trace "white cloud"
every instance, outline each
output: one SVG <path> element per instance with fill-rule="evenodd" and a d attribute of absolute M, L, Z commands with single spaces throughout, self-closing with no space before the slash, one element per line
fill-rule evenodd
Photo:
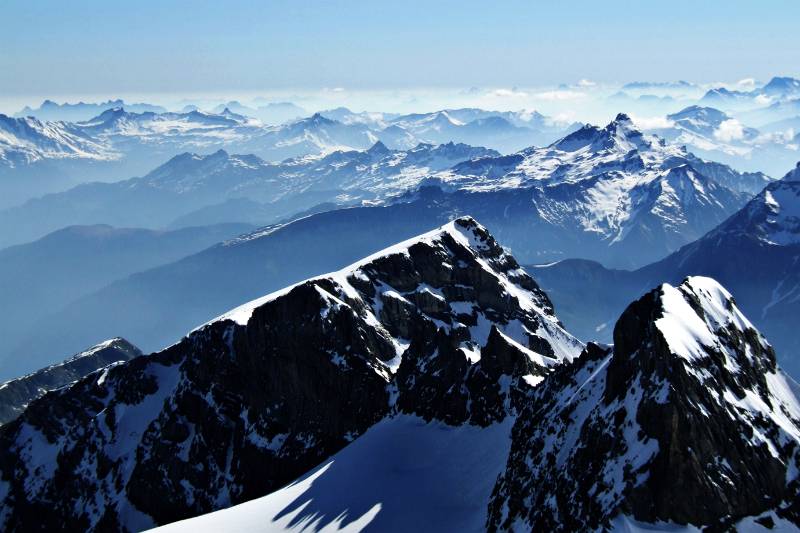
<path fill-rule="evenodd" d="M 527 93 L 526 93 L 515 88 L 509 89 L 501 88 L 489 92 L 486 96 L 503 98 L 512 97 L 528 97 Z"/>
<path fill-rule="evenodd" d="M 783 144 L 791 143 L 794 138 L 796 133 L 792 127 L 785 130 L 768 133 L 763 133 L 759 135 L 753 140 L 753 144 L 757 145 L 770 144 L 770 143 Z"/>
<path fill-rule="evenodd" d="M 764 94 L 760 94 L 755 98 L 755 102 L 759 104 L 760 105 L 766 105 L 772 102 L 772 98 Z"/>
<path fill-rule="evenodd" d="M 550 118 L 550 123 L 563 126 L 577 121 L 575 111 L 563 111 L 565 112 L 558 113 L 554 115 Z"/>
<path fill-rule="evenodd" d="M 582 92 L 570 90 L 555 90 L 551 91 L 547 91 L 534 94 L 534 97 L 543 100 L 553 101 L 558 100 L 575 100 L 584 98 L 586 94 Z"/>
<path fill-rule="evenodd" d="M 578 81 L 577 85 L 580 87 L 588 88 L 589 87 L 594 87 L 598 84 L 590 80 L 586 79 L 582 79 Z"/>
<path fill-rule="evenodd" d="M 754 78 L 747 78 L 737 81 L 736 85 L 739 89 L 746 90 L 751 90 L 755 88 L 756 82 Z"/>
<path fill-rule="evenodd" d="M 714 133 L 714 137 L 724 142 L 728 142 L 742 139 L 744 136 L 744 127 L 737 119 L 729 119 L 722 122 L 719 127 Z"/>
<path fill-rule="evenodd" d="M 643 130 L 648 130 L 669 128 L 674 126 L 674 122 L 662 116 L 645 116 L 631 115 L 631 119 L 636 126 Z"/>

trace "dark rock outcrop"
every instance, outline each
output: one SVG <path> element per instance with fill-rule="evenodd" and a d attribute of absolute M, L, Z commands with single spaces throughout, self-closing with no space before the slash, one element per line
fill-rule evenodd
<path fill-rule="evenodd" d="M 5 424 L 17 417 L 30 402 L 44 395 L 49 391 L 65 386 L 101 368 L 116 362 L 129 360 L 142 354 L 137 348 L 123 338 L 115 338 L 96 345 L 62 362 L 10 381 L 0 385 L 0 424 Z"/>

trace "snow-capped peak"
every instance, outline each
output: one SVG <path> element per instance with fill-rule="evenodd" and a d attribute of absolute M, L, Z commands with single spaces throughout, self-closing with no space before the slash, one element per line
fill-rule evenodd
<path fill-rule="evenodd" d="M 674 121 L 687 120 L 692 120 L 699 121 L 703 123 L 718 124 L 730 118 L 725 112 L 712 107 L 696 105 L 692 105 L 672 114 L 666 116 L 667 118 Z"/>
<path fill-rule="evenodd" d="M 375 276 L 369 272 L 384 270 L 382 265 L 397 261 L 407 261 L 415 256 L 414 250 L 425 247 L 441 250 L 444 254 L 462 257 L 461 262 L 470 257 L 490 276 L 491 284 L 495 285 L 524 312 L 538 317 L 539 326 L 531 331 L 530 326 L 517 325 L 522 331 L 500 330 L 522 346 L 530 346 L 531 338 L 543 339 L 549 347 L 545 351 L 545 358 L 538 361 L 548 367 L 548 358 L 555 360 L 571 360 L 578 353 L 581 343 L 565 331 L 555 315 L 551 302 L 519 265 L 495 240 L 487 230 L 470 217 L 461 217 L 441 227 L 373 254 L 337 272 L 304 281 L 254 300 L 226 313 L 198 329 L 220 321 L 230 320 L 242 325 L 247 324 L 255 309 L 287 294 L 295 287 L 328 279 L 337 285 L 339 292 L 336 297 L 345 300 L 349 298 L 360 298 L 356 289 L 359 282 Z M 374 281 L 382 295 L 382 300 L 394 298 L 395 290 L 384 281 Z M 483 345 L 488 338 L 489 331 L 483 325 L 472 331 L 478 345 Z M 438 295 L 438 288 L 432 287 L 432 294 Z M 415 298 L 406 292 L 401 298 Z M 386 304 L 374 304 L 379 308 Z"/>
<path fill-rule="evenodd" d="M 761 92 L 769 96 L 776 96 L 781 97 L 792 96 L 800 93 L 800 80 L 789 77 L 773 77 L 761 90 Z"/>
<path fill-rule="evenodd" d="M 446 110 L 443 110 L 438 112 L 431 115 L 428 120 L 432 124 L 443 126 L 460 126 L 464 125 L 464 123 L 452 117 Z"/>
<path fill-rule="evenodd" d="M 750 200 L 742 209 L 714 230 L 710 235 L 733 234 L 746 238 L 755 238 L 766 244 L 783 246 L 800 244 L 800 165 L 784 177 L 769 184 L 757 195 Z"/>
<path fill-rule="evenodd" d="M 367 150 L 368 153 L 374 156 L 379 156 L 391 154 L 391 150 L 382 142 L 379 139 L 374 145 Z"/>
<path fill-rule="evenodd" d="M 677 287 L 662 285 L 628 306 L 615 326 L 613 348 L 590 344 L 579 359 L 549 375 L 535 391 L 529 407 L 518 415 L 507 469 L 496 484 L 488 522 L 498 530 L 573 531 L 616 530 L 611 523 L 632 520 L 649 525 L 658 523 L 671 530 L 673 524 L 732 528 L 734 522 L 748 516 L 791 508 L 797 497 L 800 460 L 800 388 L 776 366 L 774 350 L 737 308 L 730 294 L 711 278 L 691 277 Z"/>
<path fill-rule="evenodd" d="M 748 353 L 743 354 L 750 360 L 745 364 L 741 364 L 732 359 L 728 350 L 724 349 L 717 335 L 718 331 L 724 329 L 742 334 L 755 328 L 736 306 L 730 293 L 712 278 L 694 276 L 687 278 L 678 288 L 664 283 L 660 288 L 660 297 L 662 317 L 656 320 L 655 324 L 673 353 L 689 361 L 697 361 L 708 356 L 709 351 L 720 354 L 726 358 L 723 363 L 728 368 L 752 367 L 757 362 L 752 360 L 754 354 Z M 763 348 L 767 346 L 766 341 L 760 336 L 759 341 Z"/>
<path fill-rule="evenodd" d="M 603 128 L 587 124 L 578 130 L 555 142 L 551 147 L 566 152 L 573 152 L 583 149 L 589 149 L 594 152 L 605 150 L 609 150 L 626 153 L 632 150 L 650 148 L 651 143 L 646 140 L 644 135 L 634 124 L 630 117 L 623 113 L 619 113 L 612 121 Z"/>
<path fill-rule="evenodd" d="M 312 115 L 312 116 L 298 122 L 305 124 L 309 126 L 314 126 L 329 125 L 334 124 L 337 122 L 324 117 L 321 113 L 317 112 Z"/>
<path fill-rule="evenodd" d="M 650 144 L 646 142 L 643 133 L 634 124 L 630 117 L 624 113 L 619 113 L 612 122 L 607 125 L 604 130 L 608 135 L 610 140 L 615 148 L 627 151 L 643 148 L 649 148 Z M 604 144 L 603 147 L 611 148 L 608 144 Z"/>

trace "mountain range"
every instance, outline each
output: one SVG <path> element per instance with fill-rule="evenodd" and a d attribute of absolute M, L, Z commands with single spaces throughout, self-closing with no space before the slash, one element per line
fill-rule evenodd
<path fill-rule="evenodd" d="M 222 113 L 227 109 L 234 113 L 258 119 L 266 124 L 275 125 L 296 120 L 309 115 L 304 108 L 290 102 L 262 102 L 253 107 L 244 105 L 237 101 L 229 101 L 212 108 L 211 113 Z"/>
<path fill-rule="evenodd" d="M 57 350 L 77 351 L 101 338 L 123 336 L 145 350 L 156 350 L 197 323 L 203 322 L 241 301 L 324 272 L 334 270 L 400 240 L 468 213 L 479 217 L 526 264 L 577 256 L 621 266 L 642 265 L 662 258 L 712 229 L 746 203 L 749 195 L 720 185 L 724 180 L 747 188 L 747 181 L 724 165 L 706 164 L 685 151 L 640 133 L 624 115 L 604 128 L 587 126 L 544 149 L 533 149 L 512 155 L 480 157 L 425 177 L 407 173 L 403 187 L 420 186 L 410 193 L 384 196 L 377 206 L 334 207 L 285 223 L 276 224 L 184 258 L 119 280 L 55 309 L 46 309 L 28 329 L 16 328 L 4 338 L 7 348 L 0 367 L 11 373 L 32 370 Z M 380 175 L 365 171 L 361 189 L 388 194 L 394 190 L 378 188 L 376 184 L 395 184 L 396 176 L 384 182 Z M 336 168 L 340 158 L 370 158 L 369 153 L 332 154 L 330 166 Z M 208 160 L 186 156 L 186 163 L 203 167 Z M 386 155 L 389 161 L 410 155 L 403 152 Z M 109 202 L 109 210 L 132 200 L 128 195 L 125 201 Z M 336 178 L 322 165 L 324 180 Z M 51 205 L 39 213 L 58 213 Z M 16 226 L 32 225 L 40 215 Z M 713 180 L 696 168 L 714 175 Z"/>
<path fill-rule="evenodd" d="M 704 106 L 692 105 L 665 117 L 669 126 L 651 130 L 673 144 L 685 145 L 704 159 L 725 163 L 741 170 L 750 170 L 744 174 L 751 176 L 751 192 L 756 193 L 767 183 L 763 172 L 773 176 L 780 176 L 793 166 L 798 157 L 796 140 L 793 133 L 791 119 L 785 119 L 767 124 L 764 131 L 746 125 L 732 116 L 716 108 Z"/>
<path fill-rule="evenodd" d="M 21 206 L 0 212 L 0 218 L 16 231 L 0 233 L 0 244 L 6 245 L 24 242 L 68 225 L 102 223 L 120 226 L 154 228 L 196 226 L 228 222 L 266 224 L 326 202 L 346 205 L 362 200 L 371 200 L 403 191 L 428 175 L 469 159 L 500 154 L 495 151 L 452 143 L 436 146 L 424 144 L 402 151 L 391 150 L 378 141 L 366 151 L 337 151 L 325 156 L 309 156 L 287 160 L 281 163 L 269 163 L 254 155 L 234 155 L 222 150 L 206 155 L 182 153 L 143 176 L 113 183 L 91 183 L 29 201 Z"/>
<path fill-rule="evenodd" d="M 51 100 L 45 100 L 36 108 L 26 107 L 14 114 L 14 118 L 34 117 L 42 121 L 57 122 L 61 121 L 70 122 L 79 122 L 91 119 L 110 109 L 117 108 L 124 108 L 131 112 L 138 113 L 150 112 L 155 113 L 163 113 L 168 111 L 164 107 L 145 103 L 126 103 L 122 98 L 98 103 L 89 103 L 79 102 L 74 104 L 66 102 L 59 104 Z"/>
<path fill-rule="evenodd" d="M 345 107 L 320 112 L 326 118 L 353 125 L 360 124 L 385 133 L 392 132 L 399 138 L 403 135 L 409 135 L 422 142 L 437 144 L 452 142 L 483 146 L 505 153 L 515 152 L 527 147 L 546 145 L 558 138 L 579 128 L 580 123 L 559 121 L 535 111 L 510 111 L 502 112 L 471 108 L 448 109 L 434 112 L 406 114 L 376 113 L 365 112 L 355 113 Z"/>
<path fill-rule="evenodd" d="M 641 264 L 664 255 L 708 231 L 744 204 L 753 190 L 753 180 L 769 181 L 766 176 L 743 174 L 723 165 L 705 163 L 681 147 L 669 145 L 656 136 L 643 134 L 626 115 L 621 114 L 604 128 L 588 125 L 544 148 L 532 148 L 507 156 L 482 158 L 465 162 L 429 177 L 425 184 L 436 184 L 453 197 L 460 195 L 481 198 L 480 205 L 464 211 L 480 217 L 525 261 L 549 261 L 565 257 L 581 257 L 604 261 L 613 266 Z"/>
<path fill-rule="evenodd" d="M 777 76 L 762 86 L 749 91 L 731 90 L 724 88 L 715 88 L 708 90 L 702 98 L 700 103 L 705 103 L 721 105 L 751 105 L 760 101 L 772 102 L 800 97 L 800 80 L 791 77 Z"/>
<path fill-rule="evenodd" d="M 340 528 L 400 531 L 457 524 L 460 530 L 630 530 L 637 527 L 790 528 L 800 525 L 800 387 L 778 367 L 774 350 L 737 307 L 731 295 L 711 278 L 692 277 L 677 286 L 662 283 L 627 307 L 614 327 L 614 346 L 584 345 L 564 330 L 547 295 L 487 230 L 469 217 L 460 219 L 371 255 L 342 270 L 293 285 L 240 306 L 199 327 L 165 350 L 100 369 L 31 403 L 17 418 L 0 428 L 3 529 L 139 530 L 230 507 L 225 511 L 173 524 L 174 531 L 246 530 L 255 526 L 281 530 Z"/>
<path fill-rule="evenodd" d="M 25 241 L 69 224 L 109 223 L 115 225 L 154 227 L 212 224 L 223 220 L 265 224 L 324 203 L 346 205 L 366 201 L 398 202 L 416 199 L 415 193 L 403 194 L 421 187 L 438 187 L 467 215 L 475 198 L 482 198 L 479 216 L 490 222 L 500 214 L 482 213 L 492 207 L 503 212 L 502 238 L 526 261 L 575 256 L 614 261 L 623 265 L 641 264 L 662 256 L 706 232 L 742 205 L 770 179 L 759 173 L 741 173 L 723 165 L 701 160 L 682 148 L 670 145 L 656 137 L 642 134 L 624 114 L 603 128 L 588 125 L 544 148 L 529 148 L 506 157 L 486 149 L 457 145 L 418 145 L 410 150 L 394 151 L 379 142 L 366 151 L 335 152 L 327 156 L 295 158 L 278 164 L 266 162 L 253 155 L 231 155 L 222 150 L 207 156 L 181 154 L 145 176 L 113 184 L 91 183 L 0 212 L 4 224 L 25 229 L 6 235 L 4 244 Z M 532 229 L 540 234 L 540 242 L 532 247 L 529 236 Z"/>
<path fill-rule="evenodd" d="M 477 145 L 511 151 L 539 142 L 549 142 L 569 131 L 570 125 L 556 122 L 539 114 L 515 114 L 517 125 L 510 123 L 501 113 L 476 110 L 454 110 L 418 115 L 397 117 L 396 122 L 388 123 L 331 120 L 318 113 L 310 117 L 270 126 L 225 107 L 218 113 L 208 113 L 194 109 L 181 113 L 148 111 L 136 112 L 120 107 L 112 107 L 91 118 L 76 122 L 44 121 L 28 116 L 14 119 L 0 114 L 0 185 L 7 191 L 0 207 L 12 205 L 41 194 L 65 189 L 70 185 L 94 180 L 115 181 L 144 173 L 162 161 L 186 151 L 212 151 L 220 149 L 255 155 L 272 162 L 294 157 L 325 154 L 338 150 L 364 150 L 381 141 L 391 148 L 406 150 L 423 143 L 434 144 L 471 142 Z M 470 114 L 479 117 L 469 123 L 452 118 L 449 113 L 464 117 Z"/>

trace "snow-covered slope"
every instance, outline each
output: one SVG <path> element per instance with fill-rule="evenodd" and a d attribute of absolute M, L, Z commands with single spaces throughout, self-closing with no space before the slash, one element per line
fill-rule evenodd
<path fill-rule="evenodd" d="M 122 108 L 112 108 L 87 121 L 76 124 L 83 131 L 107 145 L 116 149 L 126 157 L 141 157 L 140 152 L 149 150 L 151 159 L 159 154 L 190 150 L 212 149 L 216 147 L 237 146 L 248 142 L 264 133 L 265 129 L 261 123 L 256 120 L 226 110 L 218 114 L 207 113 L 197 110 L 184 113 L 156 113 L 150 112 L 138 113 L 130 112 Z"/>
<path fill-rule="evenodd" d="M 79 128 L 72 124 L 63 122 L 43 122 L 33 117 L 21 118 L 12 118 L 0 114 L 0 165 L 11 167 L 29 165 L 47 159 L 76 159 L 80 158 L 98 160 L 112 159 L 117 156 L 101 143 L 87 135 Z"/>
<path fill-rule="evenodd" d="M 577 357 L 582 345 L 562 329 L 546 296 L 484 228 L 466 217 L 367 258 L 339 272 L 309 280 L 244 305 L 195 330 L 178 343 L 163 351 L 103 370 L 33 402 L 18 419 L 0 428 L 3 529 L 39 527 L 91 530 L 135 530 L 200 514 L 267 494 L 318 465 L 385 417 L 403 414 L 433 423 L 497 428 L 518 409 L 528 390 L 561 362 Z"/>
<path fill-rule="evenodd" d="M 765 243 L 783 246 L 800 244 L 800 162 L 797 167 L 780 180 L 772 183 L 765 188 L 738 213 L 710 235 L 713 237 L 723 233 L 728 234 L 732 233 L 745 234 L 760 239 Z"/>
<path fill-rule="evenodd" d="M 579 130 L 543 148 L 531 148 L 509 156 L 482 159 L 463 163 L 451 171 L 438 176 L 444 183 L 473 190 L 478 190 L 564 183 L 575 183 L 606 174 L 617 174 L 626 176 L 634 183 L 648 183 L 664 171 L 687 163 L 688 153 L 684 148 L 668 145 L 656 136 L 643 134 L 627 115 L 619 114 L 616 119 L 603 128 L 587 124 Z"/>
<path fill-rule="evenodd" d="M 776 366 L 774 350 L 737 308 L 730 294 L 711 278 L 690 278 L 678 287 L 663 285 L 629 306 L 615 326 L 613 349 L 590 345 L 579 359 L 548 377 L 535 391 L 528 407 L 517 419 L 507 469 L 496 485 L 490 510 L 489 529 L 566 531 L 593 530 L 609 526 L 615 518 L 625 516 L 640 522 L 730 528 L 745 517 L 776 513 L 783 518 L 800 525 L 798 502 L 800 454 L 800 388 Z"/>
<path fill-rule="evenodd" d="M 415 187 L 434 172 L 445 170 L 459 163 L 476 158 L 498 156 L 496 151 L 484 148 L 452 143 L 438 145 L 420 144 L 408 150 L 390 150 L 380 141 L 364 152 L 337 152 L 321 158 L 303 158 L 284 162 L 281 169 L 282 180 L 295 189 L 283 194 L 294 194 L 316 190 L 341 191 L 340 203 L 356 200 L 381 200 L 404 192 Z"/>
<path fill-rule="evenodd" d="M 318 467 L 294 482 L 266 496 L 233 507 L 157 528 L 158 532 L 227 533 L 251 533 L 271 531 L 374 531 L 404 533 L 411 531 L 447 531 L 484 532 L 487 506 L 496 477 L 502 472 L 511 443 L 510 432 L 513 419 L 484 428 L 472 425 L 452 426 L 435 421 L 429 423 L 412 415 L 398 415 L 383 420 L 372 427 L 352 443 Z"/>

